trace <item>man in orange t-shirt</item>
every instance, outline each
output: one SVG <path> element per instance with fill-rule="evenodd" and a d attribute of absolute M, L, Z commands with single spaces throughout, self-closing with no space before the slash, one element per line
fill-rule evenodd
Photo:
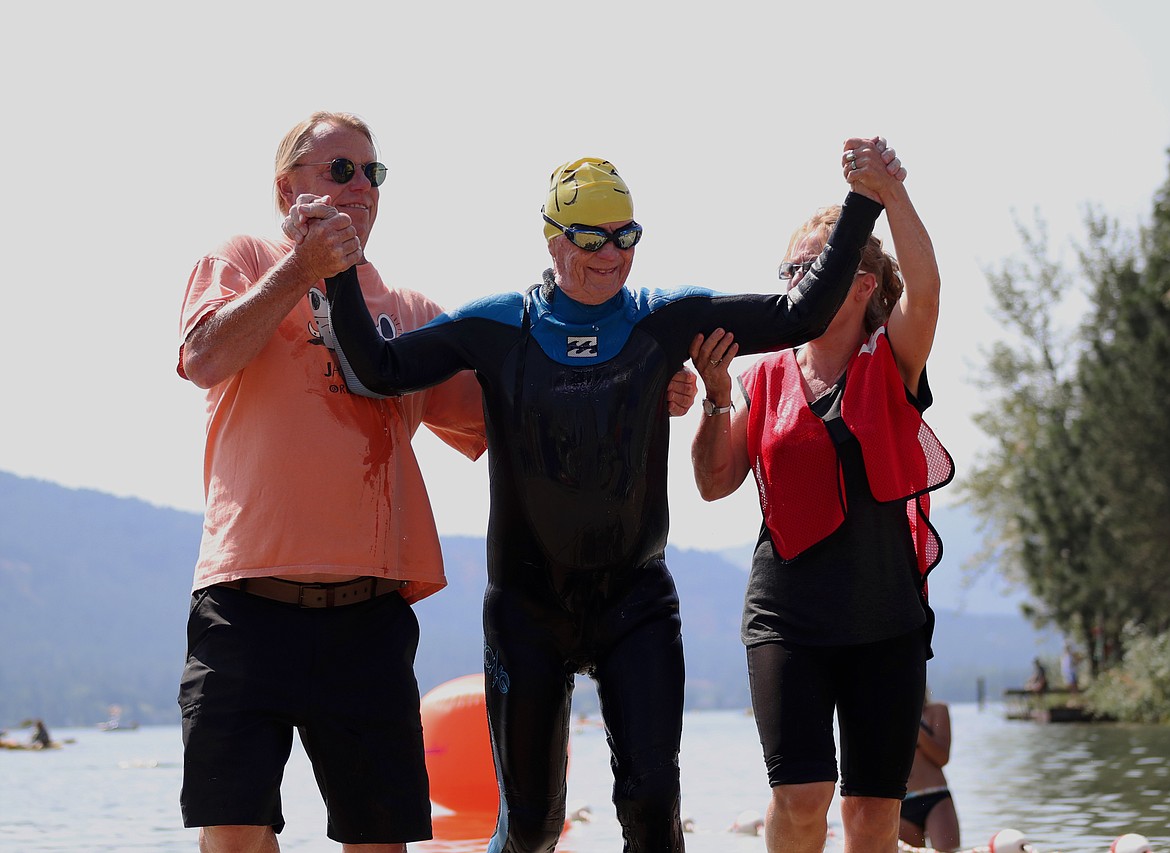
<path fill-rule="evenodd" d="M 201 851 L 278 850 L 276 835 L 284 825 L 278 789 L 295 727 L 299 732 L 328 806 L 328 835 L 347 851 L 391 853 L 432 834 L 414 660 L 419 626 L 409 605 L 446 585 L 433 513 L 410 441 L 421 422 L 472 460 L 486 449 L 480 388 L 469 371 L 418 394 L 380 400 L 350 394 L 337 370 L 322 279 L 357 263 L 364 296 L 385 338 L 422 326 L 442 311 L 421 293 L 389 289 L 363 255 L 386 174 L 367 124 L 351 114 L 316 113 L 290 130 L 277 151 L 275 189 L 282 214 L 300 193 L 328 194 L 352 225 L 297 242 L 238 236 L 196 262 L 182 309 L 178 373 L 207 392 L 206 512 L 188 627 L 188 655 L 180 693 L 185 751 L 182 805 L 185 826 L 201 827 Z"/>

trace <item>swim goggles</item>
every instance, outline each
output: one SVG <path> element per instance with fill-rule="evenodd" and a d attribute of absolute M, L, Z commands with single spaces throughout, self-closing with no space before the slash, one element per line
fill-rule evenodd
<path fill-rule="evenodd" d="M 567 227 L 558 223 L 542 213 L 543 220 L 559 229 L 575 246 L 589 252 L 596 252 L 611 240 L 619 250 L 631 250 L 641 239 L 643 229 L 638 223 L 632 222 L 612 232 L 600 228 L 575 224 Z"/>

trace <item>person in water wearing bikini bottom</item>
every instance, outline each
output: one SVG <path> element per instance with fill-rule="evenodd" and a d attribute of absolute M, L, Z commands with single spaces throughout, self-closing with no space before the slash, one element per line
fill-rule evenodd
<path fill-rule="evenodd" d="M 929 838 L 930 846 L 941 851 L 954 851 L 960 847 L 960 834 L 957 813 L 942 768 L 949 760 L 951 741 L 951 727 L 948 707 L 945 703 L 929 701 L 929 693 L 923 709 L 912 770 L 907 783 L 908 791 L 901 805 L 899 838 L 908 844 L 922 847 Z"/>

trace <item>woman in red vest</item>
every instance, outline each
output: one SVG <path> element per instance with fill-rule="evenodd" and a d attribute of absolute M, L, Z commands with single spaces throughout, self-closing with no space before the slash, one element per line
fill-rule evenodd
<path fill-rule="evenodd" d="M 850 187 L 883 203 L 899 260 L 882 250 L 881 240 L 871 235 L 850 293 L 825 333 L 804 346 L 763 357 L 733 382 L 727 366 L 739 351 L 729 330 L 694 340 L 690 354 L 706 388 L 705 413 L 691 448 L 696 481 L 705 501 L 734 493 L 752 470 L 758 484 L 763 520 L 747 590 L 742 624 L 754 709 L 772 793 L 764 827 L 769 851 L 820 853 L 836 781 L 840 780 L 846 846 L 854 852 L 896 850 L 900 807 L 911 767 L 923 700 L 933 618 L 926 596 L 926 574 L 937 563 L 942 547 L 928 521 L 928 493 L 953 478 L 952 459 L 920 417 L 932 400 L 925 369 L 938 317 L 939 274 L 931 241 L 905 190 L 902 163 L 881 138 L 846 140 L 842 164 Z M 792 288 L 816 260 L 840 212 L 834 206 L 819 211 L 793 234 L 779 277 Z M 839 720 L 841 750 L 839 775 L 833 729 L 834 712 Z"/>

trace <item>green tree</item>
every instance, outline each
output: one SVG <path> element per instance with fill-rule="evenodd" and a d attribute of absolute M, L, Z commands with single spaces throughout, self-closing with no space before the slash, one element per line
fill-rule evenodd
<path fill-rule="evenodd" d="M 1170 180 L 1156 195 L 1152 223 L 1133 238 L 1099 213 L 1086 215 L 1088 237 L 1073 273 L 1051 257 L 1045 225 L 1039 218 L 1033 231 L 1018 225 L 1025 255 L 987 273 L 997 318 L 1014 343 L 999 342 L 990 349 L 981 384 L 988 393 L 989 406 L 975 417 L 977 425 L 993 439 L 991 449 L 981 457 L 960 484 L 988 533 L 982 559 L 1027 587 L 1038 604 L 1029 614 L 1038 624 L 1053 624 L 1086 649 L 1092 675 L 1118 659 L 1123 650 L 1123 628 L 1132 623 L 1160 633 L 1170 627 L 1170 585 L 1162 580 L 1170 561 L 1170 342 Z M 1066 331 L 1060 323 L 1080 298 L 1089 303 L 1082 322 Z"/>
<path fill-rule="evenodd" d="M 1110 530 L 1109 550 L 1095 556 L 1103 578 L 1126 593 L 1110 597 L 1114 617 L 1157 633 L 1170 629 L 1170 587 L 1164 580 L 1170 561 L 1170 446 L 1165 439 L 1170 433 L 1170 230 L 1170 180 L 1157 194 L 1151 224 L 1142 232 L 1139 244 L 1125 237 L 1115 225 L 1101 216 L 1089 218 L 1089 249 L 1081 253 L 1081 263 L 1091 284 L 1093 309 L 1082 328 L 1082 338 L 1087 342 L 1078 371 L 1084 402 L 1082 421 L 1086 444 L 1094 450 L 1089 460 L 1099 506 L 1098 522 Z"/>

